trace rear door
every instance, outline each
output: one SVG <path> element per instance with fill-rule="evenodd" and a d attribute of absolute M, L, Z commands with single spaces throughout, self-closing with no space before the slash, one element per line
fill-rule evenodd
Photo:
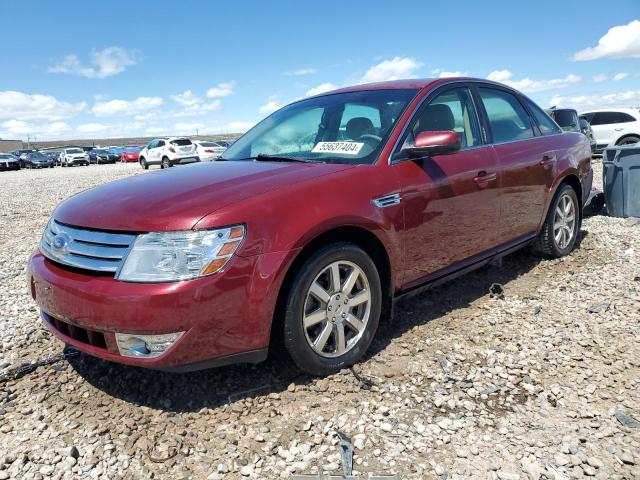
<path fill-rule="evenodd" d="M 153 161 L 156 163 L 160 163 L 162 159 L 163 153 L 163 149 L 165 146 L 166 142 L 163 140 L 158 140 L 153 150 Z"/>
<path fill-rule="evenodd" d="M 550 146 L 549 135 L 559 135 L 559 131 L 553 122 L 548 122 L 553 128 L 543 136 L 519 97 L 511 91 L 493 85 L 479 84 L 476 90 L 489 135 L 501 166 L 501 179 L 499 190 L 501 218 L 500 233 L 500 243 L 504 245 L 521 241 L 533 236 L 537 231 L 542 219 L 557 163 L 557 152 Z"/>
<path fill-rule="evenodd" d="M 485 255 L 491 252 L 497 241 L 500 210 L 497 197 L 498 175 L 498 160 L 491 146 L 484 144 L 479 122 L 471 93 L 467 86 L 460 84 L 440 88 L 417 112 L 400 142 L 398 150 L 394 156 L 395 168 L 402 188 L 401 197 L 405 220 L 404 240 L 405 258 L 405 284 L 406 288 L 463 267 L 465 263 L 473 261 L 473 257 Z M 402 158 L 402 147 L 411 145 L 416 135 L 421 131 L 453 130 L 459 133 L 461 140 L 461 149 L 455 153 L 409 160 Z"/>

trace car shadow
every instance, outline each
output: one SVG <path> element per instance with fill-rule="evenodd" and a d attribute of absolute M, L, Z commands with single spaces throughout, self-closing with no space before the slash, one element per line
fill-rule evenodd
<path fill-rule="evenodd" d="M 200 371 L 180 374 L 150 370 L 108 362 L 83 354 L 69 358 L 70 366 L 90 384 L 109 395 L 130 403 L 173 412 L 194 412 L 206 408 L 214 409 L 238 400 L 285 391 L 293 381 L 296 385 L 305 385 L 314 382 L 314 377 L 300 372 L 284 354 L 270 354 L 269 360 L 257 365 L 235 365 Z M 535 267 L 542 260 L 529 249 L 524 249 L 475 271 L 415 296 L 402 300 L 396 304 L 394 318 L 382 320 L 376 337 L 364 360 L 373 359 L 395 339 L 414 327 L 425 324 L 459 309 L 465 308 L 486 294 L 494 283 L 505 285 Z M 580 231 L 577 248 L 586 235 L 586 231 Z"/>

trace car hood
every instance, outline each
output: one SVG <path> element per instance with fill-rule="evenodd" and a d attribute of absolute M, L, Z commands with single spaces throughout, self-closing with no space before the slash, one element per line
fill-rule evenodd
<path fill-rule="evenodd" d="M 99 186 L 80 193 L 63 202 L 54 213 L 55 220 L 70 225 L 96 229 L 141 232 L 191 229 L 202 218 L 230 204 L 270 191 L 279 189 L 318 177 L 338 172 L 353 166 L 341 164 L 257 162 L 248 161 L 224 161 L 211 163 L 199 163 L 138 175 Z"/>

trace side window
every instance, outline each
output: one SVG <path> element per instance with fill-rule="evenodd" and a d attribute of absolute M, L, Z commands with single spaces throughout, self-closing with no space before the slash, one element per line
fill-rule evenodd
<path fill-rule="evenodd" d="M 539 128 L 542 135 L 549 135 L 558 133 L 561 131 L 558 126 L 543 110 L 530 100 L 525 98 L 524 101 L 526 105 L 532 114 Z"/>
<path fill-rule="evenodd" d="M 155 148 L 156 147 L 161 147 L 165 146 L 165 142 L 166 141 L 161 140 L 157 141 Z"/>
<path fill-rule="evenodd" d="M 499 143 L 525 139 L 533 137 L 534 134 L 530 119 L 527 113 L 516 97 L 510 93 L 500 90 L 482 87 L 478 89 L 483 104 L 487 114 L 494 142 Z"/>
<path fill-rule="evenodd" d="M 339 139 L 343 140 L 356 141 L 361 135 L 370 134 L 381 136 L 381 125 L 380 110 L 370 106 L 347 103 L 343 112 L 340 123 L 339 132 Z"/>
<path fill-rule="evenodd" d="M 626 113 L 622 112 L 618 112 L 619 118 L 619 123 L 633 122 L 637 120 L 632 116 Z"/>
<path fill-rule="evenodd" d="M 461 149 L 477 146 L 481 143 L 477 117 L 469 90 L 465 87 L 448 90 L 440 94 L 432 100 L 417 114 L 409 134 L 404 143 L 403 148 L 412 145 L 416 136 L 420 133 L 426 131 L 455 131 L 460 135 Z"/>
<path fill-rule="evenodd" d="M 590 122 L 593 125 L 606 125 L 613 124 L 630 122 L 634 122 L 635 118 L 627 113 L 621 112 L 596 112 Z"/>

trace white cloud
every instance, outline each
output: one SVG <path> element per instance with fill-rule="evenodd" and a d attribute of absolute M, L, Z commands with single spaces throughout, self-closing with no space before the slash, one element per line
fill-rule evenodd
<path fill-rule="evenodd" d="M 182 105 L 187 107 L 192 106 L 198 104 L 201 100 L 196 96 L 195 96 L 191 90 L 187 90 L 181 94 L 173 95 L 172 98 L 173 100 Z"/>
<path fill-rule="evenodd" d="M 91 52 L 90 65 L 84 65 L 76 55 L 69 55 L 65 56 L 62 62 L 56 65 L 49 67 L 48 71 L 52 73 L 63 73 L 77 75 L 89 78 L 103 78 L 119 74 L 129 67 L 135 65 L 138 61 L 136 52 L 127 50 L 116 46 L 112 46 L 99 51 Z"/>
<path fill-rule="evenodd" d="M 438 75 L 440 77 L 438 78 L 457 77 L 462 77 L 466 75 L 466 73 L 458 71 L 440 71 Z"/>
<path fill-rule="evenodd" d="M 613 76 L 612 79 L 614 81 L 620 81 L 627 77 L 630 74 L 622 72 Z"/>
<path fill-rule="evenodd" d="M 231 81 L 227 82 L 219 83 L 218 85 L 208 89 L 205 95 L 210 98 L 224 97 L 232 95 L 234 93 L 235 83 L 236 82 Z"/>
<path fill-rule="evenodd" d="M 159 97 L 139 97 L 131 101 L 119 99 L 115 99 L 107 101 L 96 102 L 92 108 L 93 114 L 99 117 L 121 115 L 132 115 L 161 106 L 163 103 L 163 99 Z"/>
<path fill-rule="evenodd" d="M 0 119 L 7 118 L 22 120 L 42 120 L 53 121 L 71 117 L 81 112 L 86 106 L 85 102 L 74 103 L 64 102 L 59 100 L 52 96 L 39 94 L 27 94 L 22 92 L 10 91 L 0 91 Z"/>
<path fill-rule="evenodd" d="M 497 70 L 490 73 L 487 77 L 487 79 L 503 83 L 521 91 L 531 93 L 557 88 L 562 88 L 579 83 L 583 80 L 580 77 L 571 73 L 564 78 L 547 80 L 534 80 L 529 78 L 525 78 L 520 80 L 513 80 L 513 74 L 508 70 Z"/>
<path fill-rule="evenodd" d="M 282 107 L 277 101 L 276 103 L 276 98 L 272 95 L 265 104 L 264 104 L 258 109 L 258 113 L 262 115 L 267 115 L 274 112 Z"/>
<path fill-rule="evenodd" d="M 321 94 L 329 91 L 334 90 L 338 87 L 332 83 L 328 82 L 319 85 L 309 90 L 305 93 L 305 96 L 308 97 Z"/>
<path fill-rule="evenodd" d="M 383 61 L 369 68 L 361 79 L 361 83 L 380 82 L 384 81 L 415 77 L 414 71 L 420 68 L 424 64 L 410 57 L 401 57 L 397 56 L 391 59 Z"/>
<path fill-rule="evenodd" d="M 613 26 L 598 42 L 598 46 L 586 48 L 577 52 L 572 56 L 572 60 L 577 61 L 585 61 L 606 58 L 640 58 L 640 20 L 634 20 L 626 25 Z"/>
<path fill-rule="evenodd" d="M 640 104 L 640 90 L 630 90 L 615 92 L 590 95 L 574 96 L 566 96 L 556 95 L 551 98 L 548 105 L 556 105 L 560 107 L 574 108 L 580 112 L 588 109 L 614 107 L 627 107 Z"/>
<path fill-rule="evenodd" d="M 285 75 L 294 76 L 302 76 L 311 75 L 317 73 L 317 69 L 313 68 L 301 68 L 295 70 L 284 72 Z"/>
<path fill-rule="evenodd" d="M 600 83 L 605 81 L 608 80 L 608 76 L 604 74 L 597 74 L 593 76 L 593 82 L 596 83 Z"/>
<path fill-rule="evenodd" d="M 25 138 L 29 135 L 32 140 L 39 137 L 55 137 L 71 131 L 71 127 L 66 122 L 56 122 L 40 124 L 36 124 L 21 120 L 10 119 L 0 124 L 0 137 L 16 138 Z"/>
<path fill-rule="evenodd" d="M 198 130 L 200 130 L 206 127 L 206 124 L 199 122 L 178 122 L 173 125 L 174 131 L 178 134 L 182 135 L 183 134 L 194 134 Z"/>
<path fill-rule="evenodd" d="M 214 100 L 210 102 L 206 102 L 198 96 L 194 95 L 190 89 L 180 94 L 174 95 L 173 94 L 172 99 L 183 107 L 182 111 L 167 113 L 166 116 L 178 117 L 183 116 L 202 115 L 212 111 L 219 110 L 222 106 L 222 102 L 219 100 Z"/>
<path fill-rule="evenodd" d="M 238 121 L 234 121 L 227 124 L 222 129 L 227 130 L 233 133 L 242 133 L 248 130 L 256 124 L 254 122 Z"/>
<path fill-rule="evenodd" d="M 76 127 L 76 131 L 80 133 L 97 133 L 102 132 L 109 129 L 112 126 L 108 125 L 99 123 L 87 123 L 85 124 L 81 124 Z"/>
<path fill-rule="evenodd" d="M 148 135 L 158 135 L 166 133 L 168 131 L 166 127 L 150 127 L 146 128 L 145 133 Z"/>

